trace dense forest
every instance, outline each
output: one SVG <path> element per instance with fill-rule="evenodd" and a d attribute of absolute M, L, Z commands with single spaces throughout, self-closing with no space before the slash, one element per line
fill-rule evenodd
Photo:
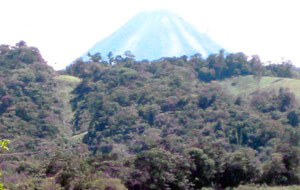
<path fill-rule="evenodd" d="M 289 62 L 264 65 L 257 56 L 249 57 L 242 53 L 228 53 L 221 51 L 204 59 L 200 54 L 178 57 L 166 57 L 153 61 L 136 61 L 131 52 L 127 51 L 123 56 L 110 54 L 104 59 L 100 53 L 89 55 L 90 61 L 79 59 L 62 71 L 55 71 L 45 62 L 36 48 L 28 47 L 24 41 L 14 46 L 0 45 L 0 139 L 9 139 L 8 150 L 0 154 L 1 181 L 6 189 L 27 190 L 86 190 L 194 190 L 206 188 L 223 189 L 247 185 L 287 186 L 300 184 L 300 162 L 299 99 L 297 91 L 300 80 L 299 70 Z"/>

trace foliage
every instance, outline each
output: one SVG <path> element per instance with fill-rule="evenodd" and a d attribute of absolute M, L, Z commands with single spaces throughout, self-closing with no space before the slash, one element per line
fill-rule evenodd
<path fill-rule="evenodd" d="M 136 155 L 133 163 L 129 166 L 130 174 L 124 179 L 129 189 L 199 189 L 204 187 L 215 186 L 222 188 L 231 187 L 236 187 L 241 184 L 256 183 L 264 180 L 268 168 L 261 171 L 260 167 L 272 160 L 279 145 L 289 142 L 292 146 L 297 145 L 298 128 L 297 101 L 295 95 L 287 88 L 276 88 L 279 90 L 260 90 L 264 85 L 264 74 L 270 74 L 268 67 L 264 67 L 256 55 L 250 59 L 241 53 L 227 55 L 222 51 L 218 54 L 212 55 L 205 60 L 199 55 L 176 58 L 163 58 L 150 63 L 146 61 L 135 61 L 133 57 L 119 57 L 115 59 L 115 64 L 111 65 L 104 62 L 96 63 L 91 60 L 87 62 L 78 61 L 67 68 L 66 72 L 83 78 L 82 82 L 73 90 L 74 96 L 72 103 L 74 112 L 74 130 L 79 132 L 86 131 L 83 142 L 89 145 L 94 154 L 112 154 L 131 159 L 129 155 Z M 259 90 L 246 96 L 239 96 L 236 100 L 230 97 L 231 90 L 220 86 L 221 82 L 213 81 L 235 76 L 239 76 L 254 74 L 254 80 L 258 80 Z M 92 66 L 99 68 L 96 73 L 85 74 Z M 220 143 L 220 147 L 210 145 L 215 143 Z M 182 162 L 182 168 L 175 166 Z M 74 71 L 78 66 L 82 69 Z"/>
<path fill-rule="evenodd" d="M 36 48 L 27 46 L 25 42 L 21 42 L 14 46 L 1 45 L 0 48 L 0 128 L 1 138 L 8 138 L 15 141 L 14 142 L 11 147 L 12 150 L 33 150 L 38 148 L 38 143 L 34 144 L 34 146 L 27 146 L 32 140 L 43 141 L 40 139 L 54 139 L 59 132 L 59 129 L 63 124 L 61 112 L 58 110 L 63 110 L 60 100 L 55 96 L 56 84 L 54 78 L 56 74 L 54 70 L 47 65 Z"/>
<path fill-rule="evenodd" d="M 78 59 L 64 71 L 56 72 L 46 65 L 36 48 L 28 47 L 25 42 L 20 42 L 15 47 L 0 45 L 0 124 L 1 138 L 8 138 L 12 140 L 12 151 L 26 151 L 8 158 L 4 157 L 0 159 L 0 165 L 3 169 L 3 181 L 9 189 L 48 189 L 77 190 L 90 189 L 113 190 L 146 190 L 150 189 L 167 190 L 193 190 L 213 187 L 219 189 L 232 188 L 247 184 L 287 185 L 300 183 L 299 162 L 299 112 L 297 95 L 298 71 L 290 64 L 264 66 L 257 56 L 248 57 L 242 53 L 229 54 L 223 51 L 204 59 L 199 55 L 165 58 L 153 61 L 136 61 L 134 55 L 128 50 L 123 56 L 110 53 L 108 62 L 104 61 L 100 53 L 89 55 L 90 61 Z M 277 77 L 290 77 L 285 79 Z"/>
<path fill-rule="evenodd" d="M 190 177 L 189 175 L 190 180 L 196 189 L 200 189 L 203 187 L 211 186 L 212 185 L 216 167 L 216 165 L 215 161 L 206 154 L 202 149 L 196 148 L 188 148 L 186 151 L 189 156 L 190 156 L 191 162 L 191 172 Z"/>
<path fill-rule="evenodd" d="M 276 153 L 274 153 L 273 159 L 268 163 L 265 166 L 265 171 L 262 176 L 262 182 L 266 183 L 269 185 L 280 185 L 299 184 L 300 180 L 299 175 L 300 164 L 299 159 L 299 148 L 293 147 L 287 147 L 287 145 L 283 145 L 278 148 L 278 149 Z"/>
<path fill-rule="evenodd" d="M 4 150 L 4 151 L 8 150 L 8 149 L 7 145 L 11 142 L 10 141 L 6 139 L 4 140 L 0 140 L 0 151 Z M 3 184 L 0 183 L 0 190 L 5 190 L 5 187 L 4 189 Z M 0 173 L 0 178 L 2 174 L 1 175 L 1 170 Z"/>
<path fill-rule="evenodd" d="M 135 169 L 131 172 L 130 181 L 127 185 L 129 189 L 161 190 L 166 189 L 189 189 L 189 185 L 188 181 L 186 177 L 189 173 L 189 166 L 187 161 L 182 157 L 178 155 L 171 154 L 170 152 L 163 150 L 157 150 L 153 149 L 153 150 L 142 152 L 138 154 L 134 162 Z"/>
<path fill-rule="evenodd" d="M 225 159 L 222 163 L 221 169 L 216 175 L 216 181 L 222 188 L 231 187 L 236 187 L 240 185 L 241 184 L 253 183 L 255 179 L 257 179 L 258 176 L 260 172 L 258 168 L 258 163 L 255 162 L 255 158 L 254 153 L 251 149 L 245 150 L 242 149 L 233 153 L 227 157 L 223 158 Z"/>

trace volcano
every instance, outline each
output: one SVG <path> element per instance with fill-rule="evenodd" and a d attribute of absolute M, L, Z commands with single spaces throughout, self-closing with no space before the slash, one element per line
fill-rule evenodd
<path fill-rule="evenodd" d="M 99 52 L 105 58 L 108 53 L 111 52 L 115 55 L 122 55 L 126 51 L 131 51 L 133 55 L 135 55 L 136 60 L 144 60 L 142 59 L 155 60 L 164 57 L 169 57 L 186 55 L 188 56 L 200 53 L 204 58 L 213 53 L 217 53 L 223 48 L 211 39 L 207 34 L 198 32 L 192 25 L 182 19 L 182 18 L 171 12 L 166 10 L 158 10 L 152 11 L 142 12 L 136 15 L 123 26 L 115 32 L 109 36 L 95 44 L 83 57 L 84 60 L 88 60 L 87 53 L 94 54 Z"/>

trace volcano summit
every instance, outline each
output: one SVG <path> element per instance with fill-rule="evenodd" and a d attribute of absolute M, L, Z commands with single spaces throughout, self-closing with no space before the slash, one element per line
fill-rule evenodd
<path fill-rule="evenodd" d="M 169 57 L 186 55 L 188 56 L 199 53 L 204 57 L 206 57 L 210 54 L 219 52 L 222 47 L 210 39 L 206 34 L 198 32 L 192 25 L 185 21 L 180 17 L 171 12 L 163 10 L 152 11 L 142 12 L 138 14 L 130 20 L 123 26 L 115 32 L 109 36 L 95 44 L 88 52 L 94 54 L 100 52 L 104 58 L 110 51 L 115 55 L 121 55 L 127 50 L 131 51 L 136 58 L 136 60 L 140 60 L 144 59 L 153 60 L 163 57 Z M 83 57 L 85 61 L 87 58 L 86 53 Z"/>

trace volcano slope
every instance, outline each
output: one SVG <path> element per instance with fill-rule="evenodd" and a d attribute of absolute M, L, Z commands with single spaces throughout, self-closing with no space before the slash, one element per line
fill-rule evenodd
<path fill-rule="evenodd" d="M 200 53 L 204 58 L 213 53 L 217 53 L 223 48 L 212 40 L 207 34 L 199 32 L 190 24 L 175 14 L 166 10 L 157 10 L 155 11 L 150 11 L 142 12 L 138 14 L 130 20 L 123 26 L 112 34 L 104 39 L 96 43 L 92 48 L 87 51 L 91 54 L 101 53 L 105 59 L 109 52 L 111 52 L 115 55 L 123 55 L 124 52 L 129 51 L 135 56 L 136 60 L 144 60 L 142 59 L 155 60 L 164 57 L 182 56 L 185 55 L 189 56 Z M 87 53 L 83 56 L 84 60 L 88 60 Z"/>

